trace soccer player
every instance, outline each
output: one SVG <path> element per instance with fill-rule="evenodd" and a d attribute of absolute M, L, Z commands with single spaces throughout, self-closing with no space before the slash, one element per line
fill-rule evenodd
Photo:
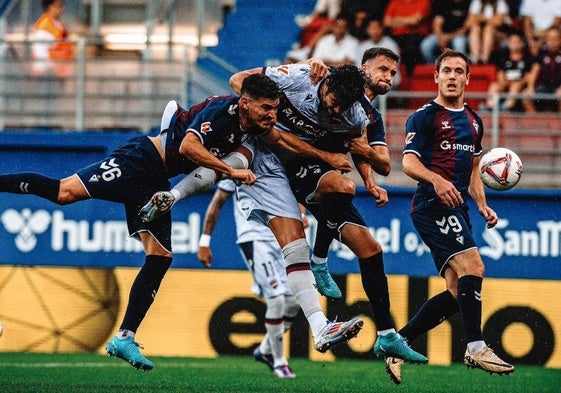
<path fill-rule="evenodd" d="M 481 119 L 464 101 L 465 88 L 469 81 L 469 59 L 462 53 L 447 49 L 437 58 L 434 79 L 438 87 L 437 97 L 410 116 L 407 121 L 403 165 L 403 172 L 418 182 L 411 208 L 412 221 L 421 238 L 430 249 L 437 269 L 446 282 L 446 290 L 428 300 L 400 332 L 409 341 L 431 329 L 459 310 L 461 316 L 467 346 L 463 361 L 468 367 L 479 368 L 491 373 L 506 374 L 513 372 L 515 368 L 501 359 L 485 344 L 481 329 L 483 262 L 473 238 L 467 204 L 468 195 L 472 197 L 489 229 L 498 223 L 498 216 L 487 204 L 483 185 L 478 173 L 484 127 Z M 386 369 L 396 384 L 401 382 L 401 361 L 389 357 L 386 361 Z"/>
<path fill-rule="evenodd" d="M 252 135 L 280 147 L 332 160 L 334 166 L 341 161 L 344 169 L 350 165 L 344 156 L 330 155 L 313 147 L 290 135 L 281 133 L 272 127 L 276 123 L 279 100 L 279 88 L 271 79 L 260 74 L 245 81 L 239 96 L 212 97 L 186 111 L 181 108 L 173 101 L 168 104 L 162 118 L 161 134 L 153 137 L 143 136 L 135 138 L 112 152 L 105 158 L 80 170 L 68 177 L 61 179 L 53 179 L 37 173 L 23 173 L 0 175 L 0 192 L 37 195 L 58 204 L 63 205 L 92 198 L 124 203 L 130 235 L 142 241 L 146 257 L 143 265 L 131 287 L 128 305 L 118 333 L 105 347 L 109 354 L 124 359 L 137 369 L 150 370 L 154 364 L 141 354 L 135 341 L 135 333 L 151 305 L 162 280 L 172 262 L 171 239 L 171 214 L 165 214 L 150 222 L 143 222 L 137 212 L 157 190 L 170 189 L 169 179 L 181 173 L 188 173 L 187 179 L 194 175 L 206 181 L 206 187 L 210 187 L 217 178 L 217 173 L 247 184 L 253 184 L 256 179 L 254 173 L 247 169 L 239 169 L 251 161 L 250 151 L 240 147 L 242 140 Z M 197 183 L 197 187 L 202 187 L 204 183 Z"/>
<path fill-rule="evenodd" d="M 362 73 L 355 66 L 334 68 L 316 87 L 312 83 L 311 66 L 294 65 L 289 67 L 267 68 L 263 71 L 278 83 L 283 93 L 276 128 L 292 133 L 324 150 L 347 153 L 351 144 L 356 163 L 368 189 L 376 199 L 378 206 L 387 204 L 387 192 L 377 186 L 372 175 L 372 166 L 381 172 L 389 173 L 389 154 L 386 146 L 371 148 L 364 131 L 369 121 L 359 101 L 364 98 L 365 80 L 358 76 L 367 75 L 368 88 L 372 93 L 391 88 L 399 57 L 394 53 L 384 48 L 367 52 Z M 374 353 L 379 357 L 400 356 L 414 363 L 428 362 L 426 357 L 412 350 L 396 332 L 391 315 L 387 279 L 384 272 L 381 246 L 371 235 L 361 216 L 352 204 L 355 190 L 354 183 L 331 167 L 313 159 L 285 156 L 280 159 L 285 163 L 290 188 L 297 200 L 310 210 L 318 220 L 321 228 L 333 227 L 327 231 L 341 231 L 341 239 L 359 258 L 363 286 L 372 306 L 378 332 Z M 256 194 L 255 189 L 262 186 L 261 181 L 250 187 L 240 186 L 240 197 L 242 206 L 248 205 L 250 209 L 262 202 Z M 234 90 L 248 73 L 262 72 L 261 68 L 235 74 L 230 81 Z M 329 112 L 329 105 L 341 105 L 340 112 L 333 110 L 326 116 L 323 112 Z M 326 92 L 332 92 L 336 95 L 330 104 L 325 98 Z M 325 108 L 314 106 L 314 94 L 322 102 Z M 349 94 L 346 104 L 338 97 L 343 97 L 342 90 Z M 320 289 L 318 274 L 314 271 L 314 275 Z M 332 238 L 328 238 L 326 253 Z M 313 271 L 317 264 L 311 263 Z M 377 133 L 371 128 L 370 134 Z"/>
<path fill-rule="evenodd" d="M 290 289 L 287 279 L 282 252 L 274 236 L 268 227 L 259 222 L 245 219 L 235 194 L 236 186 L 232 180 L 227 179 L 219 182 L 216 190 L 208 206 L 203 223 L 203 233 L 200 239 L 198 257 L 202 264 L 206 267 L 211 266 L 213 256 L 210 246 L 210 239 L 222 207 L 229 197 L 233 195 L 233 206 L 237 237 L 237 241 L 241 254 L 248 269 L 252 274 L 254 283 L 252 289 L 256 295 L 265 299 L 266 304 L 265 323 L 266 334 L 260 345 L 253 351 L 254 359 L 267 365 L 278 378 L 292 378 L 296 376 L 290 367 L 284 354 L 283 335 L 290 327 L 300 308 Z"/>

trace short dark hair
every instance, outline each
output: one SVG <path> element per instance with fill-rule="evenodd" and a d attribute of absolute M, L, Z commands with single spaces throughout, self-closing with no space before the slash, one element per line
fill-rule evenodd
<path fill-rule="evenodd" d="M 365 80 L 359 69 L 353 65 L 344 65 L 342 66 L 333 68 L 325 80 L 327 84 L 327 93 L 333 93 L 335 96 L 338 104 L 343 108 L 349 108 L 352 104 L 360 99 L 364 93 L 364 88 Z"/>
<path fill-rule="evenodd" d="M 381 56 L 387 57 L 399 63 L 400 56 L 390 49 L 383 47 L 373 47 L 366 50 L 363 54 L 361 64 L 365 63 L 369 60 Z"/>
<path fill-rule="evenodd" d="M 443 61 L 448 58 L 460 57 L 461 58 L 466 62 L 466 73 L 469 74 L 470 68 L 470 61 L 467 55 L 462 52 L 453 50 L 448 48 L 444 48 L 441 54 L 437 57 L 435 61 L 436 71 L 440 71 L 440 68 Z"/>
<path fill-rule="evenodd" d="M 56 0 L 42 0 L 42 5 L 44 10 L 47 10 L 48 7 L 53 4 Z"/>
<path fill-rule="evenodd" d="M 240 91 L 241 95 L 245 95 L 249 96 L 254 99 L 261 98 L 268 98 L 275 99 L 279 97 L 281 93 L 281 91 L 278 86 L 274 81 L 264 74 L 260 73 L 256 73 L 248 76 L 243 80 Z"/>

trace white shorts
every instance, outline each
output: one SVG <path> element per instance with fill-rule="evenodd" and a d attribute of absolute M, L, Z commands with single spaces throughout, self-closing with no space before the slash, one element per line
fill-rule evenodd
<path fill-rule="evenodd" d="M 276 155 L 262 142 L 257 139 L 244 143 L 244 145 L 253 151 L 253 161 L 250 167 L 257 177 L 257 181 L 252 186 L 242 185 L 238 188 L 238 195 L 240 206 L 247 219 L 260 221 L 267 225 L 272 218 L 277 217 L 293 218 L 301 221 L 301 213 L 296 199 L 290 188 L 289 182 L 284 167 Z"/>
<path fill-rule="evenodd" d="M 256 240 L 254 241 L 239 244 L 240 251 L 249 271 L 252 273 L 253 279 L 252 291 L 257 295 L 264 298 L 270 298 L 282 295 L 293 295 L 287 279 L 284 261 L 282 252 L 276 240 L 270 241 Z"/>

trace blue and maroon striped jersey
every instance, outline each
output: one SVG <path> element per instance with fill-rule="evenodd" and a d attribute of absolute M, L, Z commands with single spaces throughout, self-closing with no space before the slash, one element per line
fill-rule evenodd
<path fill-rule="evenodd" d="M 218 158 L 223 158 L 241 145 L 249 135 L 259 136 L 269 131 L 247 129 L 249 130 L 244 130 L 240 127 L 238 111 L 238 97 L 230 95 L 231 96 L 217 96 L 211 97 L 187 110 L 180 106 L 170 122 L 170 127 L 162 132 L 166 134 L 165 145 L 165 161 L 170 175 L 174 176 L 181 173 L 188 173 L 199 166 L 181 155 L 178 150 L 182 141 L 188 132 L 196 134 L 209 152 Z"/>
<path fill-rule="evenodd" d="M 431 101 L 409 117 L 406 124 L 406 135 L 404 153 L 415 153 L 425 167 L 453 183 L 466 201 L 467 199 L 472 167 L 473 157 L 482 154 L 481 142 L 484 131 L 482 120 L 469 106 L 465 105 L 462 109 L 456 110 L 446 108 Z M 425 207 L 440 203 L 433 188 L 432 184 L 419 182 L 412 203 L 412 211 L 416 211 Z"/>

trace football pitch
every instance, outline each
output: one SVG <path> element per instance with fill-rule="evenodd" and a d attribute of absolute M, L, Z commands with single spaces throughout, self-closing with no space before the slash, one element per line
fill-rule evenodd
<path fill-rule="evenodd" d="M 0 353 L 0 393 L 60 392 L 64 393 L 81 392 L 132 392 L 136 393 L 173 392 L 217 392 L 288 393 L 351 392 L 355 393 L 370 392 L 444 393 L 493 392 L 525 393 L 530 392 L 560 392 L 561 370 L 519 365 L 513 375 L 507 376 L 492 375 L 457 364 L 449 366 L 406 365 L 402 371 L 403 383 L 397 386 L 390 382 L 381 361 L 351 360 L 337 360 L 333 362 L 315 362 L 304 359 L 291 359 L 291 365 L 297 375 L 295 379 L 279 379 L 273 376 L 265 365 L 256 362 L 250 357 L 225 356 L 214 359 L 151 357 L 155 364 L 154 370 L 147 372 L 137 371 L 121 360 L 94 354 L 60 354 Z"/>

